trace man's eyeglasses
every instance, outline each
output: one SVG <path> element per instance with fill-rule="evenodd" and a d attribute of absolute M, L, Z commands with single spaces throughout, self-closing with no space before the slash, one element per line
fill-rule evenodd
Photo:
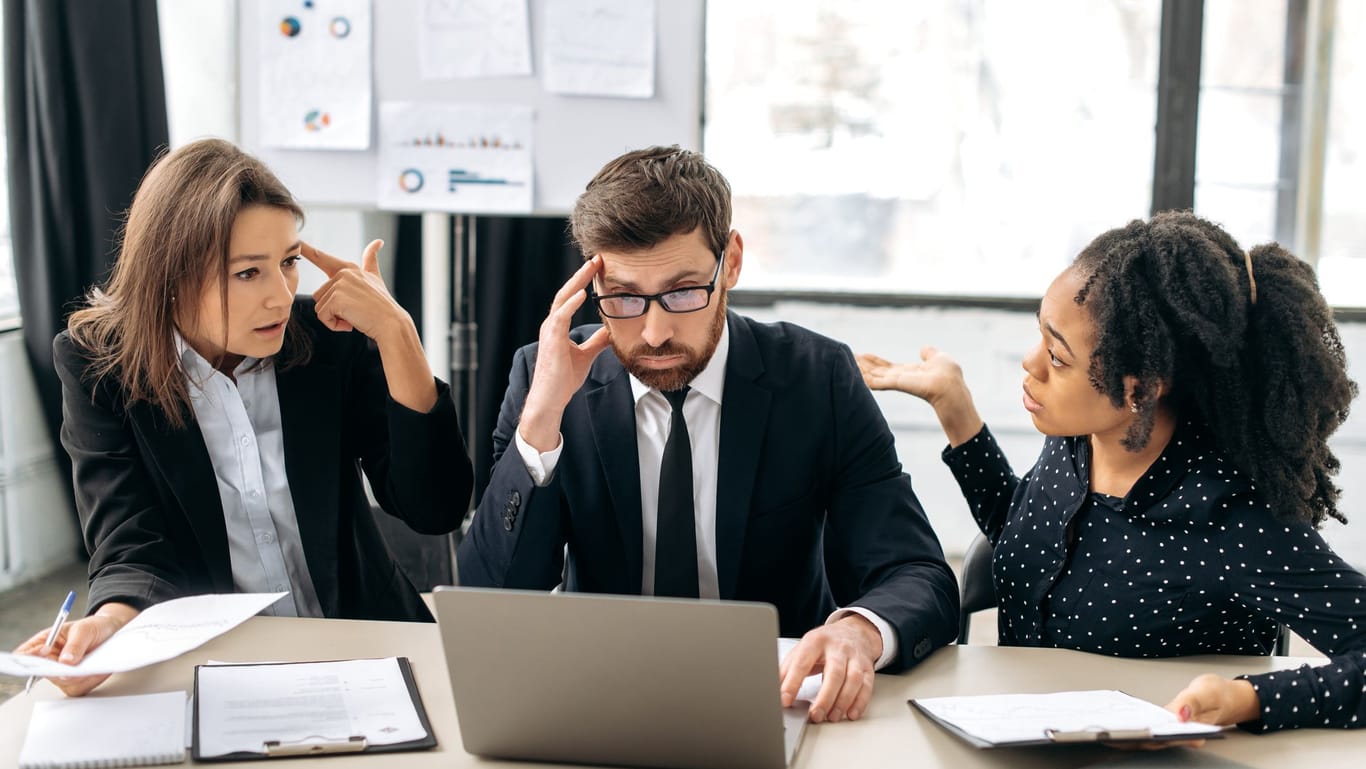
<path fill-rule="evenodd" d="M 655 301 L 666 311 L 672 313 L 688 313 L 698 311 L 708 306 L 723 264 L 725 254 L 724 249 L 717 259 L 717 266 L 710 282 L 706 285 L 685 287 L 651 295 L 626 294 L 596 295 L 591 284 L 587 289 L 590 298 L 603 316 L 615 319 L 627 319 L 639 317 L 646 313 L 651 301 Z"/>

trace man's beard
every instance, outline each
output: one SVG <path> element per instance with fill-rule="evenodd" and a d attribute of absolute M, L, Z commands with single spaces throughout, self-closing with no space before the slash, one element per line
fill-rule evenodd
<path fill-rule="evenodd" d="M 726 297 L 724 289 L 719 291 L 718 306 L 704 350 L 698 351 L 670 340 L 657 347 L 642 343 L 627 351 L 618 346 L 613 338 L 613 350 L 626 369 L 646 386 L 665 392 L 676 391 L 687 385 L 706 368 L 717 347 L 726 323 Z M 654 369 L 645 367 L 637 362 L 638 358 L 646 356 L 669 356 L 682 355 L 685 361 L 669 369 Z"/>

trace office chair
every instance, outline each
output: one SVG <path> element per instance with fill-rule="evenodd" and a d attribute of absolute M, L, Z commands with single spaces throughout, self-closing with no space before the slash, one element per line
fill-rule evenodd
<path fill-rule="evenodd" d="M 426 535 L 415 532 L 402 521 L 386 513 L 377 506 L 372 505 L 372 514 L 388 550 L 403 572 L 420 592 L 430 591 L 435 585 L 454 585 L 454 568 L 451 545 L 447 535 Z"/>
<path fill-rule="evenodd" d="M 967 547 L 962 564 L 960 583 L 960 629 L 958 637 L 958 644 L 967 644 L 972 614 L 978 611 L 995 607 L 997 602 L 991 567 L 994 549 L 987 537 L 979 532 Z"/>
<path fill-rule="evenodd" d="M 1290 645 L 1290 629 L 1284 624 L 1279 624 L 1277 638 L 1273 648 L 1272 654 L 1276 656 L 1288 656 Z"/>

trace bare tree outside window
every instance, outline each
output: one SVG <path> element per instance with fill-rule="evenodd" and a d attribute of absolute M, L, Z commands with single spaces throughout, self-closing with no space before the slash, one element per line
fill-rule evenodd
<path fill-rule="evenodd" d="M 737 225 L 748 238 L 745 287 L 1037 297 L 1054 274 L 1096 233 L 1148 212 L 1153 160 L 1159 0 L 1052 0 L 1025 4 L 1008 0 L 870 0 L 853 4 L 825 0 L 756 0 L 708 5 L 704 149 L 735 186 Z"/>

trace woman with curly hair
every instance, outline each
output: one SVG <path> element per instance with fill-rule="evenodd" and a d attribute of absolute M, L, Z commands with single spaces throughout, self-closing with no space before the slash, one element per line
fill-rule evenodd
<path fill-rule="evenodd" d="M 1188 212 L 1169 212 L 1101 234 L 1049 286 L 1038 311 L 1040 339 L 1024 358 L 1023 403 L 1038 430 L 1048 436 L 1033 469 L 1018 479 L 976 410 L 958 364 L 932 347 L 923 348 L 919 363 L 893 364 L 871 355 L 859 356 L 865 380 L 872 389 L 896 389 L 918 396 L 932 405 L 951 444 L 944 454 L 982 531 L 994 546 L 993 575 L 1000 606 L 1000 643 L 1069 648 L 1121 657 L 1269 653 L 1282 623 L 1332 658 L 1325 666 L 1227 679 L 1200 675 L 1168 705 L 1179 717 L 1259 731 L 1310 726 L 1351 728 L 1366 725 L 1366 578 L 1336 555 L 1315 530 L 1328 516 L 1344 521 L 1332 476 L 1340 466 L 1326 440 L 1345 419 L 1357 386 L 1347 377 L 1343 346 L 1311 267 L 1273 243 L 1244 252 L 1221 228 Z"/>

